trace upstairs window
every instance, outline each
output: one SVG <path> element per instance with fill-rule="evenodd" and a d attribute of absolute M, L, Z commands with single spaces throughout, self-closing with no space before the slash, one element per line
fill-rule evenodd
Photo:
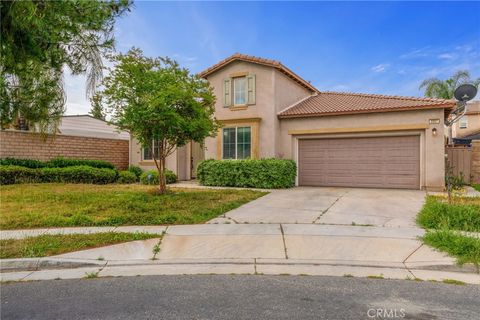
<path fill-rule="evenodd" d="M 459 123 L 459 128 L 464 129 L 468 127 L 468 116 L 464 115 L 464 116 L 460 118 Z"/>
<path fill-rule="evenodd" d="M 234 105 L 244 105 L 247 103 L 246 96 L 246 77 L 238 77 L 233 79 L 233 83 L 234 101 Z"/>

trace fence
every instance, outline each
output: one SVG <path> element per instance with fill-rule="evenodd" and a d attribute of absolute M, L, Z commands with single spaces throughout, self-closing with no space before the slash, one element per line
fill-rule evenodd
<path fill-rule="evenodd" d="M 459 176 L 463 174 L 465 183 L 470 183 L 471 175 L 471 168 L 472 148 L 465 146 L 446 146 L 446 150 L 447 158 L 455 176 Z"/>

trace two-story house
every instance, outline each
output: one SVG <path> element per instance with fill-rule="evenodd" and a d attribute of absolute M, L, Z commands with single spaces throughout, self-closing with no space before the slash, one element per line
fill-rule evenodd
<path fill-rule="evenodd" d="M 178 149 L 167 161 L 167 167 L 177 173 L 181 181 L 195 177 L 195 168 L 199 161 L 206 159 L 282 158 L 295 160 L 298 167 L 297 186 L 330 186 L 421 189 L 440 190 L 444 185 L 444 119 L 456 104 L 449 100 L 350 93 L 326 92 L 320 91 L 278 61 L 239 54 L 235 54 L 200 73 L 212 86 L 217 99 L 215 116 L 223 125 L 214 138 L 207 138 L 203 146 L 193 143 Z M 147 169 L 154 167 L 148 151 L 143 150 L 132 139 L 130 159 L 131 163 Z"/>
<path fill-rule="evenodd" d="M 459 119 L 459 121 L 455 122 L 452 127 L 452 136 L 455 144 L 470 144 L 472 140 L 480 140 L 480 101 L 472 101 L 467 104 L 467 110 L 464 116 Z"/>

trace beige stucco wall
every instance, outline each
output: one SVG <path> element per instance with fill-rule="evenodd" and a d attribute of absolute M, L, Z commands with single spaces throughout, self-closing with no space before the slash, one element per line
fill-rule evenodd
<path fill-rule="evenodd" d="M 478 132 L 480 129 L 480 101 L 476 101 L 468 104 L 467 111 L 465 115 L 467 118 L 467 128 L 460 128 L 460 121 L 457 121 L 452 127 L 453 132 L 452 137 L 462 137 Z"/>
<path fill-rule="evenodd" d="M 277 112 L 308 95 L 310 92 L 291 80 L 277 70 L 273 68 L 251 63 L 240 61 L 235 61 L 207 77 L 207 79 L 214 89 L 214 93 L 217 99 L 215 107 L 216 111 L 216 118 L 220 120 L 249 119 L 247 118 L 260 118 L 259 131 L 259 149 L 258 158 L 265 158 L 278 156 L 278 147 L 279 121 L 276 115 Z M 243 110 L 232 108 L 224 107 L 223 98 L 223 80 L 231 76 L 236 73 L 242 73 L 244 72 L 256 75 L 256 103 Z M 205 142 L 206 149 L 205 158 L 217 158 L 219 153 L 217 137 L 213 138 L 207 138 Z"/>
<path fill-rule="evenodd" d="M 443 109 L 429 110 L 402 112 L 394 112 L 335 116 L 295 119 L 283 119 L 280 123 L 281 150 L 283 158 L 296 160 L 298 139 L 315 137 L 322 138 L 337 137 L 403 135 L 419 135 L 421 151 L 420 180 L 421 187 L 430 190 L 442 190 L 444 185 L 444 145 Z M 328 130 L 336 131 L 351 131 L 342 133 L 327 133 L 291 134 L 296 130 Z M 413 125 L 426 126 L 424 129 L 405 129 Z M 429 124 L 429 119 L 440 119 L 440 124 Z M 369 129 L 374 131 L 358 133 L 354 131 L 363 129 Z M 431 132 L 434 127 L 438 131 L 435 137 Z"/>

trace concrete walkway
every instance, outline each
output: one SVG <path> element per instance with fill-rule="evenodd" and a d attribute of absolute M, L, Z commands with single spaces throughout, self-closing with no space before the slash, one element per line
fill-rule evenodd
<path fill-rule="evenodd" d="M 156 260 L 152 260 L 154 246 L 159 244 L 159 239 L 132 242 L 70 253 L 48 258 L 34 259 L 13 259 L 1 261 L 2 272 L 1 277 L 2 281 L 20 281 L 65 278 L 82 278 L 88 276 L 130 276 L 137 275 L 233 273 L 242 274 L 289 274 L 375 276 L 400 279 L 415 278 L 440 280 L 453 279 L 469 283 L 480 284 L 480 276 L 471 268 L 457 268 L 453 259 L 422 245 L 417 239 L 423 232 L 417 228 L 393 227 L 333 226 L 314 224 L 231 224 L 211 225 L 174 226 L 166 228 L 166 234 L 160 244 L 161 249 Z"/>

